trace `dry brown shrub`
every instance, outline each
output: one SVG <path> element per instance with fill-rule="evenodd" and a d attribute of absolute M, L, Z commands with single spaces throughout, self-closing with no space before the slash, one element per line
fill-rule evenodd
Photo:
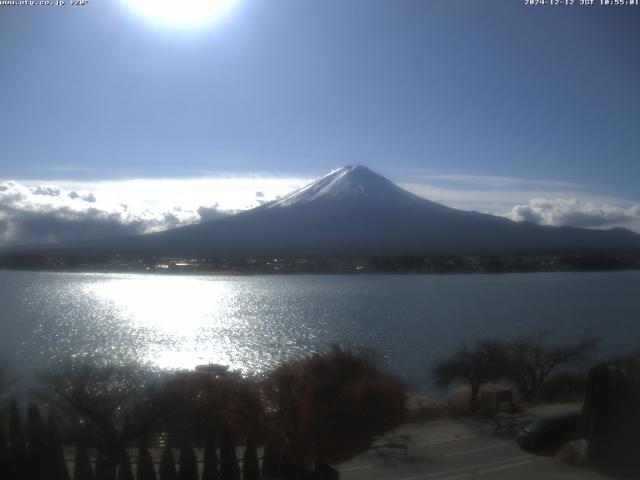
<path fill-rule="evenodd" d="M 392 375 L 382 371 L 370 356 L 336 347 L 330 352 L 283 364 L 265 381 L 264 394 L 271 443 L 285 453 L 291 469 L 299 470 L 307 465 L 340 463 L 368 449 L 376 436 L 383 434 L 397 426 L 404 420 L 406 405 L 406 388 Z"/>

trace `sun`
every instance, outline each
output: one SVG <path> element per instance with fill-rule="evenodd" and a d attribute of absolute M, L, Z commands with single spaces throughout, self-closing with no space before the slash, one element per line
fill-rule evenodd
<path fill-rule="evenodd" d="M 157 24 L 161 24 L 170 26 L 187 27 L 199 26 L 210 22 L 218 18 L 223 15 L 233 7 L 237 0 L 127 0 L 127 3 L 140 15 L 148 21 Z"/>

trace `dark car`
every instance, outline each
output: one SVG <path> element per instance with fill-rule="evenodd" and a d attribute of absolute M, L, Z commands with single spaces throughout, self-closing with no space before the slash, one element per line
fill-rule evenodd
<path fill-rule="evenodd" d="M 581 414 L 576 412 L 541 418 L 525 426 L 517 435 L 517 440 L 522 449 L 538 453 L 552 454 L 559 450 L 566 443 L 575 440 L 581 437 Z"/>

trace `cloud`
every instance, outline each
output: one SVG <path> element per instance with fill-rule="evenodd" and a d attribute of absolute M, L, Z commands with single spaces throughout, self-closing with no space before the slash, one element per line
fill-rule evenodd
<path fill-rule="evenodd" d="M 59 180 L 52 184 L 51 180 L 38 180 L 0 181 L 0 246 L 34 243 L 52 243 L 108 237 L 116 235 L 148 233 L 200 222 L 215 220 L 224 216 L 261 205 L 290 192 L 311 181 L 307 178 L 251 176 L 247 177 L 226 176 L 173 179 L 169 178 L 147 179 L 143 178 L 107 181 L 85 181 Z"/>
<path fill-rule="evenodd" d="M 460 188 L 437 185 L 426 183 L 401 183 L 400 186 L 422 197 L 456 208 L 481 211 L 491 213 L 501 213 L 519 204 L 526 204 L 531 198 L 557 198 L 568 199 L 575 198 L 596 203 L 620 204 L 621 200 L 617 197 L 595 194 L 582 191 L 569 189 L 503 188 Z"/>
<path fill-rule="evenodd" d="M 581 185 L 575 183 L 553 180 L 536 180 L 510 177 L 486 175 L 441 174 L 443 175 L 424 175 L 419 177 L 430 181 L 476 185 L 497 188 L 512 187 L 517 186 L 524 187 L 547 188 L 570 188 L 572 189 L 581 188 Z"/>
<path fill-rule="evenodd" d="M 625 206 L 606 204 L 599 204 L 588 202 L 583 202 L 575 198 L 567 199 L 533 199 L 524 204 L 514 206 L 506 216 L 517 221 L 528 221 L 540 224 L 557 226 L 592 227 L 596 228 L 618 226 L 640 221 L 640 205 Z"/>
<path fill-rule="evenodd" d="M 0 242 L 5 245 L 54 243 L 81 240 L 86 240 L 141 233 L 146 229 L 143 221 L 138 220 L 126 223 L 116 214 L 107 214 L 97 211 L 88 211 L 81 214 L 63 208 L 54 212 L 40 211 L 28 211 L 3 208 L 3 217 L 0 221 Z"/>
<path fill-rule="evenodd" d="M 36 180 L 0 181 L 0 245 L 63 242 L 153 232 L 195 223 L 210 221 L 278 199 L 314 180 L 309 178 L 252 176 L 248 177 L 226 176 L 176 179 L 134 179 L 92 182 Z M 614 196 L 598 195 L 572 183 L 540 180 L 531 181 L 506 177 L 473 175 L 432 175 L 399 185 L 418 195 L 454 208 L 473 210 L 500 215 L 517 220 L 527 220 L 543 224 L 602 228 L 620 225 L 640 232 L 640 206 Z"/>
<path fill-rule="evenodd" d="M 45 186 L 39 186 L 30 190 L 35 195 L 41 195 L 55 197 L 59 196 L 61 192 L 61 190 L 55 187 Z"/>
<path fill-rule="evenodd" d="M 76 189 L 69 191 L 56 186 L 46 185 L 29 186 L 13 181 L 0 183 L 0 245 L 34 244 L 89 240 L 125 235 L 148 233 L 219 218 L 229 213 L 219 210 L 216 205 L 194 209 L 185 209 L 179 206 L 167 209 L 156 209 L 120 202 L 105 195 L 100 195 L 100 200 L 91 192 Z"/>
<path fill-rule="evenodd" d="M 403 183 L 402 187 L 420 196 L 458 209 L 478 211 L 502 216 L 519 221 L 525 220 L 540 224 L 558 226 L 571 226 L 589 228 L 623 227 L 640 232 L 640 216 L 638 212 L 639 205 L 615 196 L 594 193 L 584 186 L 567 182 L 548 180 L 530 180 L 505 177 L 473 175 L 424 175 L 419 178 L 428 179 L 420 183 Z"/>
<path fill-rule="evenodd" d="M 411 180 L 400 184 L 404 188 L 418 195 L 447 205 L 456 208 L 499 214 L 515 205 L 525 203 L 532 198 L 588 198 L 604 202 L 611 199 L 601 195 L 594 195 L 586 186 L 571 182 L 548 179 L 533 179 L 502 176 L 498 175 L 433 173 L 417 171 L 412 175 Z"/>
<path fill-rule="evenodd" d="M 233 212 L 228 212 L 220 210 L 217 203 L 212 206 L 206 207 L 202 206 L 198 208 L 197 212 L 200 217 L 200 221 L 203 222 L 212 221 L 227 216 Z"/>
<path fill-rule="evenodd" d="M 196 212 L 199 207 L 209 207 L 217 204 L 217 209 L 225 211 L 237 211 L 259 206 L 262 202 L 272 200 L 278 196 L 287 194 L 313 180 L 304 178 L 259 177 L 261 176 L 245 177 L 223 176 L 224 177 L 172 178 L 163 178 L 147 179 L 143 178 L 107 181 L 82 182 L 72 181 L 57 181 L 55 185 L 61 189 L 89 192 L 93 193 L 97 199 L 116 199 L 132 207 L 144 207 L 154 211 L 169 210 L 176 206 Z M 33 187 L 48 182 L 32 180 L 22 182 Z M 258 191 L 262 193 L 262 197 L 255 195 Z"/>
<path fill-rule="evenodd" d="M 91 193 L 88 193 L 80 194 L 75 191 L 72 191 L 68 193 L 69 198 L 73 199 L 77 199 L 79 198 L 87 202 L 94 203 L 97 201 L 95 195 Z"/>

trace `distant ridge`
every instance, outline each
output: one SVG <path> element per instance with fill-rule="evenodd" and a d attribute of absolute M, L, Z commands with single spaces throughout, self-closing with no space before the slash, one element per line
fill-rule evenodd
<path fill-rule="evenodd" d="M 558 255 L 640 253 L 640 235 L 621 228 L 603 230 L 542 226 L 527 222 L 515 222 L 502 217 L 455 209 L 424 199 L 402 189 L 389 180 L 361 165 L 352 165 L 341 168 L 282 198 L 247 211 L 217 220 L 158 233 L 67 245 L 23 248 L 19 251 L 52 255 L 109 256 L 120 255 L 130 257 L 243 257 L 272 255 L 276 256 L 361 255 Z"/>

